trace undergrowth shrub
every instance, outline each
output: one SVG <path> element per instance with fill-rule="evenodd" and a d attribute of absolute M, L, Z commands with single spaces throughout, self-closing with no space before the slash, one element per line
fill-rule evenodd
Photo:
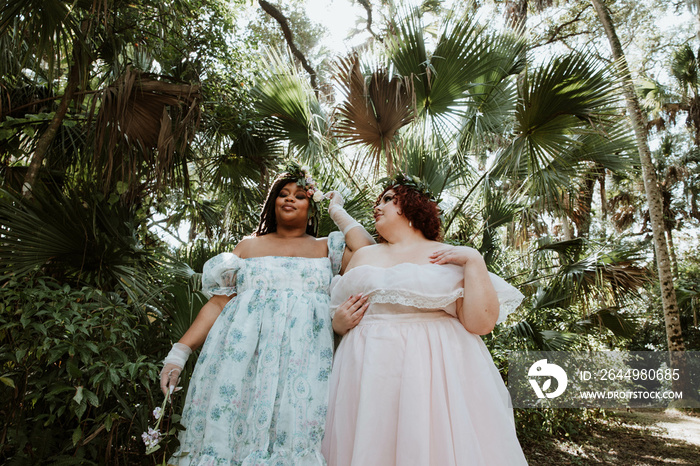
<path fill-rule="evenodd" d="M 142 462 L 144 447 L 140 437 L 148 424 L 151 410 L 163 400 L 157 381 L 163 343 L 158 340 L 160 324 L 157 316 L 148 316 L 142 309 L 127 303 L 117 294 L 101 292 L 92 288 L 73 289 L 44 276 L 5 280 L 0 287 L 0 415 L 2 422 L 0 433 L 0 464 L 133 464 Z"/>

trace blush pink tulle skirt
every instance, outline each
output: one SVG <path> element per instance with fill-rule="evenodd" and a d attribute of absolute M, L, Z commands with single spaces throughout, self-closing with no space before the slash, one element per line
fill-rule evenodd
<path fill-rule="evenodd" d="M 527 464 L 516 436 L 509 394 L 481 338 L 466 331 L 457 318 L 441 311 L 409 314 L 380 314 L 366 315 L 358 326 L 344 337 L 336 352 L 332 371 L 326 429 L 322 449 L 329 466 L 441 466 L 462 465 L 507 466 Z"/>

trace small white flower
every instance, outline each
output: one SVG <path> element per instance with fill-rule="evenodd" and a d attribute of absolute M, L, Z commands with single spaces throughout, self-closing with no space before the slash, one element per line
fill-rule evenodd
<path fill-rule="evenodd" d="M 152 448 L 156 446 L 160 441 L 160 436 L 161 434 L 159 430 L 149 427 L 147 432 L 142 432 L 142 439 L 147 448 Z"/>
<path fill-rule="evenodd" d="M 309 185 L 313 186 L 314 184 L 314 180 L 311 176 L 307 176 L 305 180 L 306 184 Z"/>
<path fill-rule="evenodd" d="M 480 111 L 477 110 L 476 115 L 476 117 L 482 117 L 484 114 Z"/>
<path fill-rule="evenodd" d="M 316 190 L 313 195 L 313 201 L 318 202 L 322 201 L 324 198 L 324 194 L 322 191 L 318 190 Z"/>
<path fill-rule="evenodd" d="M 309 167 L 305 165 L 301 167 L 301 171 L 306 175 L 308 176 L 308 174 L 310 171 L 310 167 Z"/>
<path fill-rule="evenodd" d="M 160 418 L 162 415 L 162 411 L 161 407 L 156 407 L 153 411 L 153 415 L 156 420 L 160 419 Z"/>

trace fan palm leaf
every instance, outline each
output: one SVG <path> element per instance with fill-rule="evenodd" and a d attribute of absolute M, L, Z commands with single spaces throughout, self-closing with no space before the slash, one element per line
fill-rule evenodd
<path fill-rule="evenodd" d="M 505 338 L 510 338 L 511 335 L 530 343 L 531 346 L 538 351 L 565 351 L 579 340 L 579 334 L 546 329 L 541 329 L 534 321 L 525 319 L 513 324 L 503 336 Z"/>
<path fill-rule="evenodd" d="M 134 300 L 148 300 L 159 291 L 153 275 L 156 265 L 155 259 L 143 246 L 138 239 L 135 209 L 117 204 L 110 204 L 100 196 L 76 191 L 67 196 L 57 192 L 37 191 L 32 201 L 27 201 L 6 191 L 0 191 L 0 232 L 4 240 L 0 244 L 0 274 L 21 276 L 38 269 L 63 281 L 86 284 L 105 290 L 122 290 Z"/>
<path fill-rule="evenodd" d="M 194 136 L 200 121 L 200 86 L 182 83 L 172 83 L 160 80 L 132 68 L 127 68 L 124 74 L 100 93 L 97 117 L 97 129 L 95 137 L 95 165 L 102 172 L 95 174 L 101 177 L 107 192 L 116 181 L 125 181 L 134 186 L 143 182 L 142 177 L 156 180 L 156 186 L 160 186 L 173 177 L 177 169 L 187 180 L 187 146 Z"/>
<path fill-rule="evenodd" d="M 279 143 L 286 142 L 295 151 L 297 156 L 305 160 L 313 160 L 321 156 L 327 143 L 325 139 L 328 132 L 328 122 L 319 102 L 307 80 L 302 78 L 290 59 L 284 59 L 279 53 L 269 52 L 270 73 L 258 82 L 252 92 L 255 99 L 255 108 L 266 129 L 266 135 L 272 143 L 277 143 L 277 149 L 283 153 L 284 147 Z"/>
<path fill-rule="evenodd" d="M 523 76 L 519 86 L 519 99 L 515 112 L 514 139 L 512 143 L 497 153 L 493 168 L 494 175 L 520 179 L 531 198 L 547 199 L 552 206 L 562 202 L 562 197 L 579 162 L 590 158 L 605 159 L 614 168 L 616 155 L 632 147 L 626 127 L 620 125 L 614 106 L 616 102 L 614 81 L 606 70 L 589 56 L 573 53 L 562 57 L 558 57 L 531 73 Z"/>
<path fill-rule="evenodd" d="M 0 36 L 11 36 L 23 38 L 30 38 L 31 44 L 17 42 L 16 56 L 24 67 L 35 58 L 46 60 L 51 81 L 53 72 L 61 61 L 63 56 L 68 56 L 72 48 L 72 42 L 74 38 L 82 37 L 78 20 L 71 3 L 61 0 L 6 0 L 0 8 Z"/>
<path fill-rule="evenodd" d="M 460 128 L 461 121 L 470 116 L 470 109 L 488 99 L 477 97 L 485 91 L 483 86 L 489 87 L 498 82 L 500 77 L 518 72 L 523 65 L 522 56 L 524 42 L 513 36 L 494 36 L 486 33 L 485 29 L 468 15 L 451 14 L 443 23 L 433 52 L 427 51 L 422 14 L 416 9 L 406 14 L 393 24 L 394 33 L 385 40 L 389 60 L 402 76 L 413 76 L 417 115 L 430 121 L 431 130 L 448 142 Z"/>
<path fill-rule="evenodd" d="M 538 309 L 567 306 L 577 302 L 586 306 L 587 298 L 595 297 L 598 303 L 603 297 L 617 304 L 627 296 L 636 294 L 650 280 L 648 268 L 640 264 L 641 258 L 636 250 L 619 249 L 593 251 L 584 256 L 586 243 L 582 238 L 574 240 L 546 244 L 539 248 L 539 253 L 554 251 L 559 257 L 561 265 L 545 291 L 538 296 L 533 308 Z"/>
<path fill-rule="evenodd" d="M 686 98 L 689 90 L 693 97 L 697 96 L 697 87 L 700 82 L 698 78 L 698 64 L 696 55 L 688 44 L 684 44 L 673 52 L 671 62 L 671 73 L 681 86 L 683 90 L 684 97 Z"/>
<path fill-rule="evenodd" d="M 333 130 L 339 139 L 348 141 L 350 145 L 363 144 L 368 147 L 372 158 L 378 161 L 382 153 L 386 154 L 387 172 L 391 173 L 395 164 L 401 160 L 394 160 L 394 138 L 400 128 L 410 123 L 413 118 L 413 97 L 411 79 L 394 75 L 384 67 L 374 70 L 367 78 L 362 72 L 357 54 L 339 61 L 335 76 L 345 95 L 345 100 L 337 109 L 338 116 L 333 125 Z"/>

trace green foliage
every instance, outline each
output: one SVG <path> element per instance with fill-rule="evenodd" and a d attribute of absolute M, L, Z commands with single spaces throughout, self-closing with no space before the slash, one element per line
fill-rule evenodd
<path fill-rule="evenodd" d="M 0 244 L 1 274 L 19 276 L 41 269 L 43 273 L 78 285 L 88 284 L 106 291 L 120 290 L 134 299 L 152 296 L 157 289 L 153 274 L 155 266 L 154 255 L 142 243 L 139 233 L 145 212 L 134 207 L 122 204 L 116 194 L 108 198 L 87 189 L 74 189 L 67 194 L 49 191 L 35 192 L 31 201 L 5 191 L 0 191 L 0 230 L 5 240 Z"/>
<path fill-rule="evenodd" d="M 141 450 L 140 435 L 152 406 L 161 400 L 159 392 L 152 394 L 159 369 L 156 360 L 158 328 L 142 309 L 129 306 L 115 294 L 102 292 L 93 288 L 73 289 L 48 277 L 29 276 L 21 279 L 4 280 L 0 289 L 0 395 L 3 445 L 0 449 L 0 459 L 16 464 L 35 464 L 65 460 L 73 457 L 81 464 L 92 464 Z M 120 461 L 133 464 L 137 457 L 122 457 Z"/>
<path fill-rule="evenodd" d="M 603 409 L 549 409 L 539 408 L 537 409 L 515 409 L 514 414 L 518 438 L 522 444 L 540 441 L 545 438 L 571 438 L 582 437 L 598 419 L 608 417 Z"/>

